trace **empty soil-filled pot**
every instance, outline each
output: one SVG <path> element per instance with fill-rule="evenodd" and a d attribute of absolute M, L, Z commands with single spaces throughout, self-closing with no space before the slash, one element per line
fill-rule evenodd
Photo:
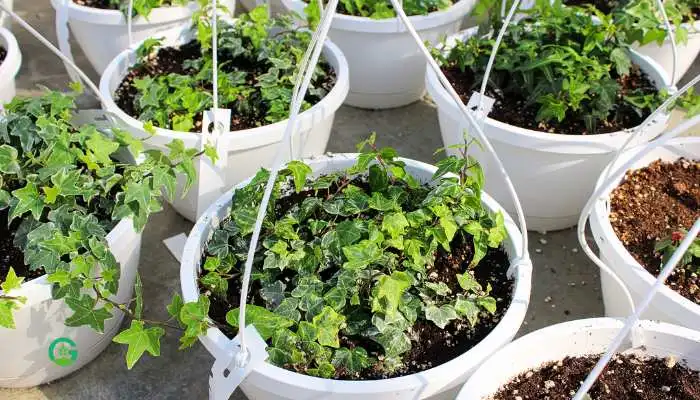
<path fill-rule="evenodd" d="M 498 52 L 485 94 L 495 99 L 494 106 L 484 119 L 481 127 L 497 153 L 512 181 L 524 210 L 528 228 L 541 231 L 563 229 L 574 225 L 601 171 L 631 134 L 630 129 L 638 127 L 663 100 L 664 90 L 673 90 L 659 65 L 634 51 L 627 51 L 624 44 L 608 42 L 598 47 L 585 46 L 580 31 L 602 31 L 603 27 L 584 15 L 574 13 L 572 8 L 556 4 L 552 6 L 538 5 L 536 17 L 527 17 L 509 26 Z M 474 91 L 479 91 L 493 43 L 489 36 L 479 36 L 477 28 L 472 28 L 448 38 L 443 44 L 437 62 L 466 105 Z M 436 103 L 443 142 L 447 146 L 463 142 L 465 133 L 472 136 L 473 129 L 431 69 L 426 76 L 428 91 Z M 486 177 L 486 190 L 509 211 L 515 210 L 491 155 L 474 145 L 470 153 L 483 164 Z M 659 134 L 666 124 L 669 115 L 662 113 L 644 127 L 644 132 L 635 139 L 639 143 L 647 141 Z M 550 35 L 551 30 L 562 30 L 561 35 Z"/>
<path fill-rule="evenodd" d="M 529 298 L 531 267 L 528 260 L 519 263 L 521 237 L 511 218 L 485 193 L 478 196 L 480 184 L 465 173 L 459 181 L 455 175 L 443 176 L 450 162 L 438 163 L 437 167 L 397 157 L 395 150 L 366 148 L 362 154 L 338 154 L 289 164 L 282 172 L 269 221 L 263 231 L 252 277 L 246 323 L 253 324 L 268 342 L 268 361 L 251 372 L 241 386 L 249 398 L 281 399 L 286 398 L 309 399 L 330 396 L 343 399 L 393 399 L 454 398 L 454 391 L 488 355 L 512 339 L 522 322 Z M 216 358 L 225 355 L 224 343 L 237 332 L 241 265 L 238 254 L 247 250 L 255 210 L 266 181 L 264 172 L 236 187 L 233 196 L 226 194 L 209 209 L 190 232 L 182 260 L 181 281 L 185 302 L 207 303 L 209 315 L 217 326 L 200 332 L 199 339 Z"/>
<path fill-rule="evenodd" d="M 501 349 L 490 358 L 473 374 L 458 396 L 457 400 L 538 400 L 543 399 L 560 400 L 571 399 L 622 326 L 622 321 L 609 318 L 595 318 L 568 322 L 547 327 L 524 336 Z M 588 393 L 591 399 L 599 400 L 637 399 L 642 400 L 664 400 L 669 399 L 700 400 L 700 332 L 668 324 L 641 320 L 633 329 L 634 342 L 627 339 Z"/>
<path fill-rule="evenodd" d="M 176 195 L 172 203 L 181 215 L 194 221 L 227 189 L 254 174 L 259 168 L 271 166 L 286 126 L 296 70 L 296 58 L 306 50 L 312 33 L 291 26 L 291 19 L 282 17 L 268 21 L 266 8 L 260 7 L 232 22 L 219 21 L 219 107 L 231 109 L 230 129 L 219 136 L 219 156 L 227 165 L 216 170 L 217 181 L 224 182 L 218 186 L 205 177 L 200 177 L 186 197 Z M 147 40 L 138 47 L 123 52 L 112 61 L 100 80 L 100 91 L 107 100 L 103 107 L 114 114 L 122 128 L 141 138 L 147 138 L 146 147 L 164 149 L 175 138 L 181 139 L 187 147 L 196 148 L 200 147 L 203 113 L 213 107 L 212 90 L 212 56 L 208 42 L 202 44 L 196 39 L 197 25 L 208 26 L 207 17 L 202 17 L 193 28 L 182 28 L 177 35 L 162 42 Z M 335 113 L 347 95 L 349 82 L 347 64 L 341 51 L 330 42 L 325 42 L 320 60 L 298 118 L 291 146 L 284 146 L 294 154 L 285 154 L 289 159 L 319 155 L 325 152 Z M 177 192 L 181 194 L 185 180 L 181 178 Z"/>
<path fill-rule="evenodd" d="M 673 140 L 637 161 L 612 191 L 596 204 L 591 215 L 591 228 L 600 251 L 601 258 L 621 279 L 629 289 L 635 301 L 640 301 L 656 279 L 663 261 L 668 258 L 684 235 L 700 215 L 700 168 L 697 163 L 700 152 L 700 138 L 684 137 Z M 700 289 L 699 285 L 700 261 L 696 244 L 681 261 L 666 282 L 666 286 L 656 295 L 644 317 L 650 319 L 658 319 L 700 330 Z M 607 316 L 627 316 L 629 311 L 620 288 L 605 274 L 600 274 Z M 617 168 L 637 154 L 641 148 L 634 148 L 624 153 L 617 164 L 606 169 Z"/>

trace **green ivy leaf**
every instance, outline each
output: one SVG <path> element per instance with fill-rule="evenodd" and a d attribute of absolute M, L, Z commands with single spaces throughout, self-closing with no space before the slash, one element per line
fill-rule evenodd
<path fill-rule="evenodd" d="M 144 329 L 144 322 L 137 320 L 132 320 L 130 328 L 123 331 L 113 338 L 114 342 L 128 345 L 126 356 L 127 369 L 131 370 L 136 363 L 147 350 L 153 356 L 160 356 L 160 339 L 165 333 L 164 329 L 160 327 L 153 327 Z"/>
<path fill-rule="evenodd" d="M 478 318 L 480 310 L 476 303 L 473 300 L 460 297 L 458 297 L 455 303 L 454 310 L 460 315 L 466 318 L 472 327 L 474 327 L 478 321 Z"/>
<path fill-rule="evenodd" d="M 332 378 L 335 374 L 335 369 L 331 363 L 327 362 L 321 362 L 317 368 L 311 368 L 307 370 L 307 373 L 312 376 L 316 376 L 322 378 L 328 379 Z"/>
<path fill-rule="evenodd" d="M 345 324 L 345 316 L 338 313 L 332 308 L 328 306 L 324 306 L 321 312 L 313 318 L 313 324 L 318 328 L 318 343 L 324 346 L 336 348 L 340 346 L 338 335 L 339 331 Z"/>
<path fill-rule="evenodd" d="M 405 233 L 405 229 L 410 225 L 408 221 L 403 213 L 392 213 L 390 214 L 386 214 L 382 222 L 382 230 L 388 233 L 393 238 L 397 238 L 401 236 Z"/>
<path fill-rule="evenodd" d="M 402 355 L 411 349 L 411 342 L 408 336 L 402 330 L 392 327 L 390 327 L 374 338 L 376 342 L 380 344 L 384 349 L 385 357 L 394 357 Z"/>
<path fill-rule="evenodd" d="M 341 367 L 346 369 L 351 373 L 358 373 L 372 365 L 371 361 L 365 349 L 361 347 L 356 347 L 352 349 L 341 347 L 334 352 L 332 363 L 336 369 L 341 368 Z"/>
<path fill-rule="evenodd" d="M 0 145 L 0 172 L 7 174 L 12 174 L 16 175 L 20 173 L 21 169 L 18 160 L 18 154 L 17 150 L 13 147 L 6 144 Z"/>
<path fill-rule="evenodd" d="M 95 308 L 97 301 L 93 298 L 86 294 L 82 294 L 79 298 L 75 297 L 66 297 L 65 300 L 66 304 L 71 308 L 74 314 L 67 318 L 65 322 L 66 326 L 73 327 L 88 326 L 96 331 L 100 333 L 104 333 L 104 321 L 113 317 L 112 314 L 103 307 Z"/>
<path fill-rule="evenodd" d="M 457 279 L 459 284 L 461 288 L 468 292 L 472 292 L 477 293 L 483 290 L 481 286 L 478 282 L 472 275 L 467 272 L 463 274 L 456 274 Z"/>
<path fill-rule="evenodd" d="M 278 329 L 288 328 L 294 325 L 294 321 L 261 307 L 248 304 L 250 305 L 246 305 L 246 323 L 249 325 L 254 325 L 257 330 L 260 334 L 262 338 L 266 340 L 272 337 L 273 333 Z M 238 318 L 240 309 L 236 308 L 229 311 L 226 315 L 227 322 L 234 327 L 239 328 L 239 323 Z"/>
<path fill-rule="evenodd" d="M 6 275 L 5 280 L 1 285 L 0 283 L 0 287 L 6 294 L 12 290 L 19 289 L 24 279 L 23 277 L 19 277 L 17 276 L 13 267 L 10 267 Z"/>
<path fill-rule="evenodd" d="M 294 160 L 287 164 L 287 169 L 292 173 L 295 189 L 297 193 L 302 191 L 306 183 L 307 176 L 312 173 L 312 169 L 308 165 L 301 161 Z"/>
<path fill-rule="evenodd" d="M 31 182 L 27 182 L 25 186 L 12 192 L 12 194 L 18 201 L 11 207 L 9 220 L 12 220 L 17 217 L 22 215 L 26 212 L 30 211 L 35 220 L 39 220 L 44 207 L 44 203 L 40 197 L 38 190 L 35 184 Z"/>
<path fill-rule="evenodd" d="M 493 297 L 487 296 L 483 297 L 480 297 L 476 299 L 476 303 L 481 307 L 490 313 L 493 314 L 496 312 L 497 306 L 496 300 Z"/>
<path fill-rule="evenodd" d="M 377 278 L 375 286 L 372 291 L 372 312 L 381 312 L 391 318 L 396 312 L 400 303 L 402 295 L 412 285 L 412 278 L 406 272 L 400 271 L 395 271 L 390 275 L 381 275 Z"/>

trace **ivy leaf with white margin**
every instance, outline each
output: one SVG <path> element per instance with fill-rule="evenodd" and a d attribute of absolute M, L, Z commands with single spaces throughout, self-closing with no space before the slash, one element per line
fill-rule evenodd
<path fill-rule="evenodd" d="M 458 318 L 457 314 L 454 307 L 446 304 L 439 307 L 434 305 L 430 305 L 426 307 L 425 311 L 425 315 L 426 319 L 432 321 L 437 326 L 441 329 L 444 329 L 447 324 L 451 321 Z"/>
<path fill-rule="evenodd" d="M 126 356 L 127 369 L 131 370 L 135 364 L 147 350 L 153 356 L 160 356 L 160 339 L 165 333 L 164 329 L 160 327 L 153 327 L 144 329 L 144 325 L 143 321 L 136 320 L 132 320 L 130 328 L 123 331 L 113 338 L 114 342 L 128 345 Z"/>

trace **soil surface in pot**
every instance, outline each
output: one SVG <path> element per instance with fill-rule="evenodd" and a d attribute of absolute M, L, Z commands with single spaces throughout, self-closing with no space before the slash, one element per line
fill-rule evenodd
<path fill-rule="evenodd" d="M 15 234 L 20 222 L 19 218 L 8 226 L 8 222 L 9 208 L 0 211 L 0 282 L 4 281 L 8 273 L 10 268 L 13 268 L 17 276 L 24 277 L 26 282 L 27 281 L 44 275 L 44 271 L 30 271 L 24 261 L 24 255 L 21 250 L 14 246 L 13 242 L 15 237 Z"/>
<path fill-rule="evenodd" d="M 390 374 L 383 370 L 372 368 L 364 369 L 359 377 L 346 374 L 339 370 L 334 378 L 350 380 L 361 380 L 382 379 L 412 374 L 432 368 L 449 361 L 465 353 L 486 337 L 501 320 L 512 300 L 514 281 L 505 275 L 510 263 L 509 258 L 504 248 L 489 248 L 485 257 L 472 269 L 477 282 L 483 287 L 491 286 L 490 296 L 496 299 L 496 312 L 492 314 L 481 313 L 478 321 L 473 328 L 466 320 L 453 320 L 442 330 L 430 321 L 419 319 L 414 325 L 410 351 L 401 356 L 404 366 Z M 436 283 L 443 282 L 455 293 L 460 289 L 456 274 L 469 270 L 469 265 L 474 255 L 473 241 L 471 235 L 458 233 L 451 243 L 451 254 L 440 248 L 436 251 L 434 266 L 427 280 Z M 209 315 L 228 338 L 233 338 L 237 333 L 236 329 L 226 323 L 226 312 L 238 307 L 240 303 L 241 277 L 229 280 L 227 297 L 225 301 L 212 295 Z M 382 348 L 375 342 L 363 337 L 348 337 L 341 333 L 339 345 L 349 348 L 360 346 L 366 349 L 369 355 L 375 358 L 382 354 Z M 276 213 L 281 215 L 303 199 L 313 195 L 313 190 L 282 198 L 277 202 Z M 259 281 L 253 281 L 248 297 L 249 303 L 264 307 L 266 303 L 262 297 Z M 323 271 L 322 276 L 332 277 L 338 269 L 333 267 Z M 337 186 L 332 186 L 328 193 L 335 193 Z M 351 183 L 357 185 L 368 185 L 356 180 Z M 200 284 L 200 290 L 203 294 L 207 289 Z"/>
<path fill-rule="evenodd" d="M 0 48 L 0 63 L 1 65 L 4 61 L 7 55 L 7 51 L 5 48 L 1 47 Z"/>
<path fill-rule="evenodd" d="M 644 266 L 652 275 L 657 276 L 661 266 L 661 255 L 656 253 L 654 249 L 656 242 L 681 229 L 688 230 L 700 215 L 700 162 L 680 159 L 672 163 L 657 160 L 645 168 L 629 171 L 621 183 L 611 194 L 611 210 L 609 219 L 616 234 L 626 248 L 640 264 Z M 690 270 L 700 268 L 698 265 L 683 269 L 677 268 L 667 281 L 667 285 L 691 301 L 700 304 L 700 278 Z"/>
<path fill-rule="evenodd" d="M 700 372 L 692 370 L 685 365 L 670 358 L 641 358 L 634 355 L 617 355 L 609 364 L 588 393 L 593 400 L 700 400 Z M 530 399 L 569 400 L 598 361 L 599 356 L 586 356 L 584 357 L 568 357 L 558 362 L 550 362 L 537 369 L 521 374 L 499 390 L 493 399 L 498 400 Z"/>
<path fill-rule="evenodd" d="M 565 120 L 560 123 L 554 122 L 537 122 L 536 117 L 539 105 L 526 105 L 528 93 L 518 94 L 510 92 L 504 95 L 495 91 L 492 87 L 488 85 L 486 95 L 496 99 L 492 110 L 488 116 L 493 119 L 515 126 L 537 131 L 561 134 L 576 135 L 587 135 L 588 133 L 583 120 Z M 623 97 L 626 92 L 636 89 L 641 89 L 648 94 L 655 93 L 657 89 L 647 75 L 637 65 L 633 64 L 629 75 L 616 78 L 621 89 L 616 99 L 618 112 L 616 118 L 609 117 L 605 122 L 599 119 L 596 134 L 611 133 L 640 125 L 648 115 L 640 115 L 628 104 L 624 102 Z M 478 91 L 481 83 L 481 77 L 477 82 L 471 70 L 467 68 L 463 73 L 457 66 L 441 69 L 462 99 L 466 104 L 474 91 Z M 509 83 L 505 82 L 500 86 L 507 87 Z"/>
<path fill-rule="evenodd" d="M 107 0 L 73 0 L 74 3 L 83 6 L 94 8 L 113 10 L 119 10 L 119 5 L 114 3 L 113 1 Z M 171 2 L 167 0 L 163 2 L 163 5 L 171 5 Z"/>
<path fill-rule="evenodd" d="M 155 57 L 150 58 L 149 62 L 133 68 L 121 82 L 115 93 L 115 102 L 119 108 L 135 119 L 139 119 L 137 91 L 133 80 L 146 77 L 155 77 L 170 74 L 197 75 L 198 69 L 185 67 L 188 61 L 199 59 L 202 55 L 200 44 L 196 41 L 192 41 L 184 45 L 177 47 L 166 47 L 159 49 Z M 269 124 L 265 119 L 266 109 L 253 110 L 245 115 L 235 112 L 232 104 L 224 104 L 220 107 L 232 109 L 230 131 L 250 129 Z M 248 80 L 251 84 L 255 82 L 256 77 L 268 71 L 259 64 L 252 65 L 243 64 L 238 60 L 233 60 L 221 53 L 218 60 L 222 71 L 229 72 L 236 70 L 242 70 L 248 73 Z M 325 67 L 327 80 L 320 85 L 329 93 L 335 83 L 335 75 L 331 67 L 326 63 L 319 63 L 319 67 Z M 202 112 L 196 116 L 194 126 L 190 132 L 202 132 Z M 311 104 L 317 103 L 322 99 L 307 92 L 306 100 Z M 211 92 L 211 86 L 203 88 Z"/>

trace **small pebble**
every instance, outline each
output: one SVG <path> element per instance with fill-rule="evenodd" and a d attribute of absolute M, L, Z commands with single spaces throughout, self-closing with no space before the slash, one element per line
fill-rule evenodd
<path fill-rule="evenodd" d="M 547 296 L 544 300 L 545 303 L 547 303 L 551 302 L 552 299 L 551 296 Z"/>
<path fill-rule="evenodd" d="M 578 251 L 578 248 L 573 248 L 572 251 L 574 253 L 578 253 L 579 249 Z"/>
<path fill-rule="evenodd" d="M 539 254 L 540 253 L 542 253 L 542 249 L 538 248 L 537 249 L 536 247 L 535 252 Z"/>
<path fill-rule="evenodd" d="M 556 386 L 555 382 L 551 380 L 548 380 L 544 382 L 544 385 L 545 389 L 550 389 L 555 387 Z"/>
<path fill-rule="evenodd" d="M 549 242 L 546 239 L 542 238 L 540 238 L 539 241 L 542 245 L 545 245 Z"/>
<path fill-rule="evenodd" d="M 667 367 L 668 368 L 673 368 L 676 364 L 677 361 L 675 357 L 671 356 L 669 356 L 664 359 L 665 364 Z"/>
<path fill-rule="evenodd" d="M 665 386 L 665 385 L 661 387 L 661 391 L 666 393 L 670 392 L 671 388 L 669 386 Z"/>

